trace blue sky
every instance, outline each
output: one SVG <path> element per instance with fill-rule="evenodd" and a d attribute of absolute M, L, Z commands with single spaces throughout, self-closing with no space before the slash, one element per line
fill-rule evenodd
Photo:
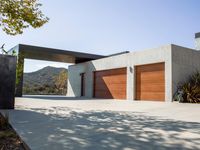
<path fill-rule="evenodd" d="M 49 23 L 40 28 L 35 30 L 30 28 L 26 30 L 23 35 L 11 37 L 0 31 L 0 44 L 6 43 L 6 48 L 11 48 L 19 43 L 64 49 L 105 55 L 125 51 L 137 51 L 145 49 L 152 48 L 171 43 L 187 47 L 194 48 L 194 33 L 200 32 L 200 0 L 60 0 L 58 1 L 44 0 L 39 1 L 43 4 L 42 9 L 44 12 L 50 19 Z M 28 72 L 34 71 L 48 65 L 63 67 L 61 66 L 67 67 L 67 65 L 63 64 L 26 60 L 25 67 L 25 71 Z"/>

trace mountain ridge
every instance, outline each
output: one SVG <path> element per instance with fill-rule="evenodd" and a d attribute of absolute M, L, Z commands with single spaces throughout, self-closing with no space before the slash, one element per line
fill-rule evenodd
<path fill-rule="evenodd" d="M 28 94 L 46 94 L 65 95 L 67 90 L 67 76 L 68 70 L 65 68 L 59 68 L 48 66 L 34 72 L 24 73 L 23 90 L 23 94 L 27 95 Z"/>

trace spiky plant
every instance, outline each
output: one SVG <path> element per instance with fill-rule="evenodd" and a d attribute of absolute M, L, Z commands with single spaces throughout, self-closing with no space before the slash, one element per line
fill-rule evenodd
<path fill-rule="evenodd" d="M 196 103 L 200 103 L 200 72 L 197 71 L 197 72 L 190 76 L 188 80 L 189 81 L 187 81 L 179 86 L 178 89 L 177 93 L 175 95 L 174 100 L 176 100 L 180 102 Z"/>
<path fill-rule="evenodd" d="M 183 98 L 184 102 L 196 103 L 200 103 L 200 86 L 194 85 L 190 83 L 185 83 L 182 87 L 183 94 Z"/>

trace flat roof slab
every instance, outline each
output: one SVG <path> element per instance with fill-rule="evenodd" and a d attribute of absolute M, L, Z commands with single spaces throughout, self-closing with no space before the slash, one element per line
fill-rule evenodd
<path fill-rule="evenodd" d="M 10 50 L 10 51 L 15 50 L 17 49 L 18 53 L 23 53 L 24 57 L 28 59 L 44 60 L 49 61 L 53 61 L 71 63 L 79 63 L 84 62 L 101 58 L 106 57 L 102 55 L 91 54 L 89 53 L 85 53 L 73 51 L 65 50 L 50 48 L 35 46 L 20 44 L 18 45 Z"/>

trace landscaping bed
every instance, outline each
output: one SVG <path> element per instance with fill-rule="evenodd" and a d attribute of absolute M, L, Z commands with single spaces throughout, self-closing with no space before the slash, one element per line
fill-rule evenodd
<path fill-rule="evenodd" d="M 21 140 L 14 130 L 10 125 L 8 122 L 8 117 L 3 117 L 3 116 L 0 112 L 0 150 L 25 150 L 25 148 L 22 141 Z"/>
<path fill-rule="evenodd" d="M 174 100 L 177 101 L 181 102 L 182 103 L 200 103 L 200 72 L 198 71 L 196 72 L 190 76 L 188 78 L 185 82 L 181 83 L 177 88 L 178 89 L 176 93 L 175 92 Z"/>

